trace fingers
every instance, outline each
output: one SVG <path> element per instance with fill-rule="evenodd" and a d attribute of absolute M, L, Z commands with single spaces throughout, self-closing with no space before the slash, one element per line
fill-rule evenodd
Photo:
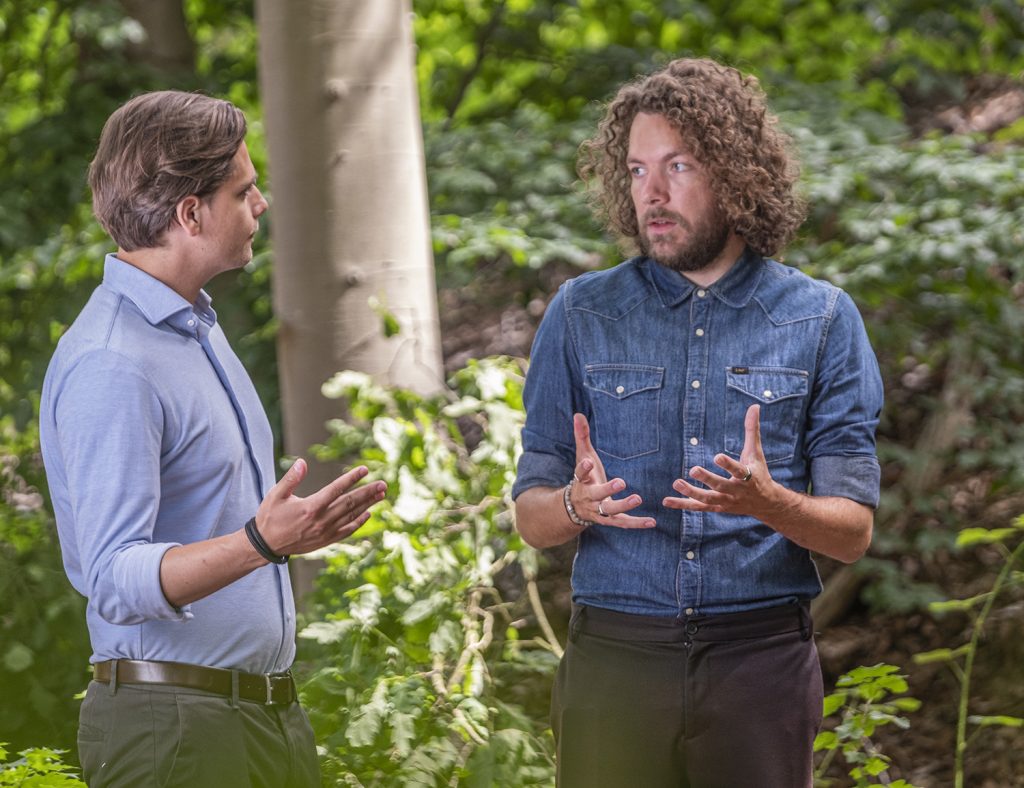
<path fill-rule="evenodd" d="M 576 412 L 573 416 L 573 431 L 575 444 L 576 462 L 575 474 L 578 481 L 603 483 L 607 481 L 604 467 L 591 442 L 589 422 L 583 414 Z"/>
<path fill-rule="evenodd" d="M 273 487 L 268 496 L 283 499 L 291 497 L 308 472 L 308 466 L 304 459 L 298 458 L 286 472 L 278 483 Z"/>
<path fill-rule="evenodd" d="M 576 478 L 580 481 L 590 481 L 590 475 L 594 467 L 594 451 L 590 441 L 590 434 L 588 421 L 583 414 L 577 413 L 573 417 L 573 428 L 576 458 L 577 463 L 575 471 Z"/>
<path fill-rule="evenodd" d="M 732 500 L 730 496 L 716 490 L 696 486 L 682 479 L 676 479 L 672 486 L 682 497 L 666 496 L 661 503 L 667 508 L 684 510 L 726 512 L 728 503 Z"/>
<path fill-rule="evenodd" d="M 259 519 L 258 526 L 269 544 L 278 552 L 284 554 L 299 554 L 309 552 L 346 538 L 360 528 L 370 517 L 369 507 L 385 499 L 388 485 L 382 481 L 375 481 L 362 485 L 358 484 L 368 473 L 366 466 L 356 466 L 308 497 L 302 498 L 294 495 L 295 490 L 308 473 L 308 465 L 299 459 L 284 475 L 261 505 L 257 515 Z"/>
<path fill-rule="evenodd" d="M 588 459 L 585 459 L 578 463 L 575 469 L 574 474 L 576 481 L 586 483 L 591 481 L 591 472 L 594 466 L 592 461 Z"/>
<path fill-rule="evenodd" d="M 597 524 L 629 529 L 655 528 L 656 523 L 653 518 L 636 516 L 627 514 L 641 505 L 643 501 L 639 495 L 632 494 L 620 499 L 613 498 L 612 495 L 625 489 L 625 482 L 620 479 L 614 479 L 609 483 L 598 485 L 588 485 L 585 491 L 586 501 L 581 503 L 585 517 Z"/>
<path fill-rule="evenodd" d="M 573 414 L 573 429 L 576 447 L 577 459 L 588 453 L 593 453 L 593 448 L 590 441 L 590 433 L 589 424 L 585 416 L 580 413 Z"/>
<path fill-rule="evenodd" d="M 369 473 L 365 466 L 357 466 L 344 473 L 312 495 L 308 498 L 312 505 L 325 508 L 329 506 L 338 498 L 354 486 Z"/>
<path fill-rule="evenodd" d="M 384 499 L 387 489 L 386 483 L 382 481 L 374 481 L 337 497 L 328 505 L 325 514 L 333 519 L 336 523 L 349 521 L 361 515 L 372 505 Z"/>

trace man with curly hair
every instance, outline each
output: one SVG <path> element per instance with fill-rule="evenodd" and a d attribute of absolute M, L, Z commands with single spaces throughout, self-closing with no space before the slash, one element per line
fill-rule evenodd
<path fill-rule="evenodd" d="M 552 715 L 560 786 L 688 786 L 692 788 L 795 788 L 812 785 L 812 744 L 822 718 L 823 686 L 808 604 L 822 589 L 811 553 L 852 563 L 870 544 L 880 476 L 874 437 L 882 402 L 881 377 L 858 310 L 842 290 L 774 261 L 804 219 L 804 207 L 794 191 L 799 169 L 755 79 L 708 60 L 683 59 L 623 87 L 610 105 L 595 137 L 582 145 L 579 168 L 608 227 L 640 253 L 610 270 L 588 273 L 566 283 L 553 298 L 536 337 L 525 391 L 526 423 L 514 494 L 518 527 L 525 541 L 541 549 L 577 539 L 569 639 L 552 691 Z"/>

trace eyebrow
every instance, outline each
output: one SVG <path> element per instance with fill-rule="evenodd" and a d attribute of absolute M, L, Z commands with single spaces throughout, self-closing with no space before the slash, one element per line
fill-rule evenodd
<path fill-rule="evenodd" d="M 661 162 L 669 161 L 676 158 L 686 158 L 696 163 L 696 158 L 691 154 L 682 150 L 678 150 L 667 154 L 660 159 Z M 646 162 L 644 160 L 631 155 L 627 159 L 627 164 L 642 164 Z"/>

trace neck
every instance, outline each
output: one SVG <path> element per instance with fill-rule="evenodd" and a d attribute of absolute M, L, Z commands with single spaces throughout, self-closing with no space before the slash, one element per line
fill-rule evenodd
<path fill-rule="evenodd" d="M 169 287 L 184 298 L 190 304 L 195 302 L 205 282 L 200 280 L 183 259 L 169 247 L 153 247 L 128 251 L 118 249 L 117 256 L 120 260 L 138 268 Z"/>

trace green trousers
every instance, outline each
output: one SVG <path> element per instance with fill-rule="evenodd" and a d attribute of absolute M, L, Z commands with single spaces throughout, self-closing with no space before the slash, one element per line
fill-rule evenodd
<path fill-rule="evenodd" d="M 269 706 L 241 700 L 235 705 L 227 698 L 174 687 L 111 685 L 91 682 L 81 709 L 78 745 L 83 775 L 90 788 L 296 788 L 319 788 L 321 783 L 313 733 L 307 716 L 298 703 L 282 706 Z"/>

